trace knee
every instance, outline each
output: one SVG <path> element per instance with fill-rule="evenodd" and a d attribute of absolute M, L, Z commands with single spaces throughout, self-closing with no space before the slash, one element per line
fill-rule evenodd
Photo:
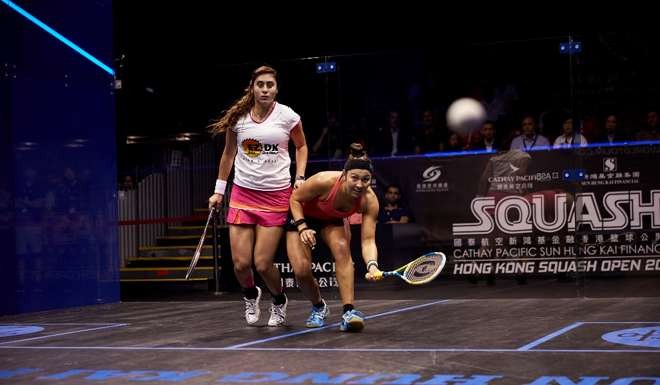
<path fill-rule="evenodd" d="M 238 272 L 244 272 L 251 269 L 251 263 L 250 263 L 246 261 L 240 261 L 234 260 L 233 262 L 234 266 L 234 270 Z"/>
<path fill-rule="evenodd" d="M 345 263 L 351 260 L 351 253 L 348 244 L 346 240 L 342 239 L 342 240 L 336 242 L 332 250 L 335 259 L 337 263 Z"/>
<path fill-rule="evenodd" d="M 348 240 L 342 237 L 338 239 L 333 241 L 335 251 L 339 252 L 343 254 L 350 254 L 349 251 L 349 244 Z"/>
<path fill-rule="evenodd" d="M 259 263 L 255 263 L 255 267 L 258 274 L 263 275 L 268 273 L 272 267 L 273 266 L 272 263 L 271 263 L 257 262 Z"/>

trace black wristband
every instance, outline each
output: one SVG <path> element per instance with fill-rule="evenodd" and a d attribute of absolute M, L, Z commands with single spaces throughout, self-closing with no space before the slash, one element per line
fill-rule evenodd
<path fill-rule="evenodd" d="M 305 180 L 305 176 L 296 176 L 295 180 L 296 178 L 296 180 L 300 180 L 304 181 Z"/>
<path fill-rule="evenodd" d="M 300 219 L 296 220 L 293 223 L 293 224 L 296 228 L 300 225 L 306 223 L 305 218 Z"/>

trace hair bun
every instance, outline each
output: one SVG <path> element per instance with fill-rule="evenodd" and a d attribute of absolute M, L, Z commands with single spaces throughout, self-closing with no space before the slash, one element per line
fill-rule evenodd
<path fill-rule="evenodd" d="M 353 158 L 362 158 L 366 156 L 366 153 L 363 146 L 359 143 L 352 143 L 350 146 L 349 150 L 350 152 L 350 156 Z"/>

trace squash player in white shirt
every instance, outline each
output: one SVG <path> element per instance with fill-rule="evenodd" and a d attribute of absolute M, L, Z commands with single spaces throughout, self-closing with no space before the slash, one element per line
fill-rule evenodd
<path fill-rule="evenodd" d="M 226 137 L 214 193 L 209 199 L 209 207 L 220 207 L 226 192 L 227 180 L 233 165 L 235 169 L 227 219 L 234 271 L 245 295 L 245 318 L 248 325 L 255 325 L 259 320 L 262 291 L 255 283 L 252 267 L 253 262 L 272 297 L 268 326 L 280 326 L 286 324 L 286 310 L 288 301 L 282 286 L 279 272 L 273 262 L 276 250 L 283 233 L 283 226 L 286 222 L 291 192 L 290 158 L 288 149 L 289 141 L 293 141 L 296 149 L 296 176 L 293 188 L 297 188 L 303 183 L 308 155 L 308 150 L 300 116 L 290 108 L 277 102 L 278 86 L 277 72 L 272 67 L 262 66 L 253 71 L 250 83 L 243 96 L 232 105 L 218 121 L 211 125 L 211 133 L 216 134 L 225 133 Z"/>

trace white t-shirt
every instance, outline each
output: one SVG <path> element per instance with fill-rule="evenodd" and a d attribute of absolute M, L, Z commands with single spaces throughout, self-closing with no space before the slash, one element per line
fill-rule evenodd
<path fill-rule="evenodd" d="M 588 143 L 586 138 L 581 134 L 573 135 L 567 137 L 565 135 L 561 135 L 555 139 L 553 148 L 557 149 L 558 148 L 582 147 L 586 147 Z"/>
<path fill-rule="evenodd" d="M 548 140 L 545 136 L 539 134 L 535 134 L 531 139 L 526 137 L 524 134 L 518 136 L 514 138 L 510 146 L 511 150 L 517 149 L 523 151 L 528 151 L 534 149 L 543 148 L 547 148 L 551 145 Z"/>
<path fill-rule="evenodd" d="M 291 182 L 290 168 L 291 160 L 289 156 L 288 145 L 290 138 L 290 132 L 300 121 L 300 116 L 287 106 L 275 102 L 273 109 L 263 122 L 259 123 L 255 122 L 249 112 L 239 120 L 233 130 L 237 135 L 237 154 L 235 160 L 234 183 L 244 188 L 267 191 L 275 191 L 289 187 Z"/>

